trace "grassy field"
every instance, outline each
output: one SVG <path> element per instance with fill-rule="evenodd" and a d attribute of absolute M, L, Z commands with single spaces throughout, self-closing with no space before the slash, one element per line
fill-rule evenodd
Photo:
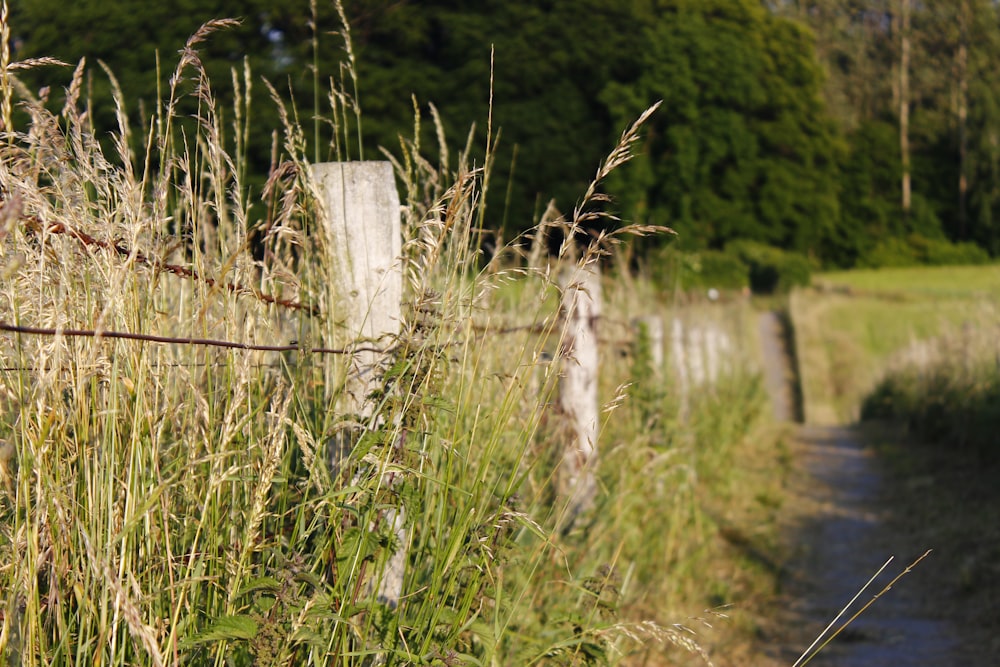
<path fill-rule="evenodd" d="M 0 297 L 6 329 L 0 344 L 0 659 L 19 665 L 423 664 L 686 664 L 747 664 L 747 642 L 760 622 L 754 602 L 770 594 L 776 568 L 767 566 L 780 494 L 781 449 L 767 422 L 750 341 L 722 381 L 682 399 L 666 369 L 655 368 L 628 323 L 637 316 L 676 314 L 643 280 L 611 271 L 605 285 L 600 401 L 602 409 L 594 507 L 573 523 L 566 522 L 567 500 L 556 490 L 567 425 L 552 405 L 563 365 L 574 362 L 560 344 L 564 328 L 555 311 L 558 268 L 591 262 L 636 228 L 624 229 L 576 263 L 564 256 L 531 266 L 523 261 L 528 238 L 515 239 L 486 265 L 476 243 L 488 173 L 472 167 L 467 153 L 432 161 L 410 140 L 394 155 L 403 197 L 404 314 L 400 334 L 387 341 L 373 391 L 348 401 L 345 386 L 351 354 L 317 353 L 359 344 L 341 326 L 338 272 L 322 229 L 301 130 L 287 111 L 263 196 L 251 198 L 243 147 L 252 125 L 245 108 L 218 111 L 196 50 L 223 22 L 210 24 L 191 39 L 140 141 L 128 123 L 125 93 L 118 91 L 119 128 L 108 137 L 93 135 L 79 67 L 62 109 L 53 109 L 19 86 L 4 62 L 3 92 L 28 118 L 0 146 Z M 753 320 L 744 302 L 713 309 L 740 340 Z M 399 600 L 381 597 L 389 563 L 402 553 L 405 567 Z M 638 126 L 610 154 L 598 178 L 627 160 Z M 571 230 L 583 223 L 590 190 L 576 213 L 558 222 Z M 248 90 L 251 72 L 233 72 L 234 86 Z M 4 128 L 15 128 L 10 105 L 5 104 Z M 350 445 L 345 459 L 331 452 L 342 441 Z M 334 123 L 360 123 L 345 111 Z"/>
<path fill-rule="evenodd" d="M 821 274 L 814 279 L 814 287 L 796 291 L 791 298 L 791 310 L 795 325 L 802 386 L 808 420 L 814 423 L 841 423 L 856 419 L 861 401 L 873 388 L 895 356 L 912 346 L 965 326 L 977 327 L 995 320 L 1000 294 L 1000 266 L 938 267 L 870 270 Z"/>
<path fill-rule="evenodd" d="M 954 297 L 962 299 L 977 296 L 995 296 L 1000 294 L 1000 266 L 992 265 L 971 266 L 940 266 L 870 269 L 823 273 L 816 276 L 813 282 L 816 286 L 841 287 L 882 294 L 895 293 L 911 297 L 922 296 L 935 298 Z"/>

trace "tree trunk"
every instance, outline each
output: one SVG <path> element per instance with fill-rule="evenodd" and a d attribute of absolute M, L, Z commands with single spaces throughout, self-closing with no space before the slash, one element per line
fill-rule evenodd
<path fill-rule="evenodd" d="M 959 17 L 960 27 L 959 44 L 956 63 L 958 87 L 957 114 L 958 118 L 959 166 L 958 201 L 958 226 L 957 235 L 959 240 L 965 240 L 967 235 L 968 163 L 968 145 L 967 128 L 968 106 L 968 41 L 969 27 L 971 18 L 968 0 L 962 0 Z"/>
<path fill-rule="evenodd" d="M 899 108 L 900 142 L 902 174 L 902 209 L 905 217 L 909 216 L 911 205 L 911 184 L 909 138 L 909 116 L 910 94 L 909 85 L 910 63 L 910 18 L 911 0 L 901 0 L 901 41 L 899 83 Z"/>

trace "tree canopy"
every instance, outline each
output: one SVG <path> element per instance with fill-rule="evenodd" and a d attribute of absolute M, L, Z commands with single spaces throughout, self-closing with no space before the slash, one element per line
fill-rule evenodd
<path fill-rule="evenodd" d="M 528 228 L 550 198 L 567 211 L 585 189 L 602 156 L 632 119 L 656 100 L 665 101 L 646 130 L 640 157 L 605 185 L 621 218 L 675 227 L 683 247 L 718 249 L 741 238 L 805 253 L 821 264 L 843 266 L 870 262 L 875 248 L 888 238 L 973 242 L 995 254 L 1000 250 L 1000 80 L 991 65 L 1000 54 L 999 10 L 992 0 L 794 0 L 482 0 L 346 0 L 343 6 L 351 30 L 366 158 L 378 157 L 379 145 L 395 151 L 399 136 L 413 132 L 413 99 L 425 115 L 431 102 L 440 111 L 452 148 L 464 145 L 471 125 L 481 160 L 489 116 L 499 137 L 486 218 L 489 225 Z M 261 76 L 292 97 L 306 132 L 317 133 L 315 158 L 330 160 L 329 79 L 344 85 L 346 56 L 337 6 L 296 0 L 278 5 L 260 0 L 170 0 L 151 4 L 134 0 L 11 0 L 14 58 L 53 56 L 72 63 L 87 57 L 95 126 L 108 129 L 114 121 L 109 84 L 98 63 L 105 63 L 121 83 L 134 118 L 151 113 L 187 37 L 209 18 L 239 17 L 242 25 L 213 35 L 203 46 L 203 60 L 223 103 L 232 97 L 230 67 L 241 71 L 246 57 L 255 80 L 250 155 L 262 183 L 270 163 L 271 131 L 279 125 L 277 109 L 258 85 Z M 50 85 L 53 105 L 71 73 L 47 69 L 24 72 L 20 78 L 33 90 Z M 912 201 L 901 197 L 903 176 L 911 180 Z M 904 42 L 907 78 L 900 78 Z"/>
<path fill-rule="evenodd" d="M 602 95 L 620 124 L 648 99 L 664 98 L 663 112 L 655 120 L 640 169 L 624 172 L 620 186 L 627 207 L 672 226 L 691 244 L 717 248 L 741 236 L 805 252 L 819 252 L 821 240 L 830 233 L 837 221 L 836 173 L 837 149 L 833 125 L 825 114 L 820 96 L 822 75 L 806 28 L 773 15 L 752 0 L 677 0 L 658 3 L 658 18 L 645 24 L 635 78 L 610 82 Z"/>

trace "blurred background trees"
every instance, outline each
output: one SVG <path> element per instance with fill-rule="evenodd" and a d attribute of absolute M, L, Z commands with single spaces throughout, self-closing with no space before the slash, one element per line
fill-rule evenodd
<path fill-rule="evenodd" d="M 656 100 L 665 100 L 644 135 L 641 157 L 605 185 L 623 219 L 671 226 L 680 233 L 674 244 L 685 251 L 717 251 L 743 239 L 801 254 L 820 267 L 980 260 L 1000 252 L 1000 69 L 1000 10 L 993 0 L 484 0 L 345 0 L 353 43 L 365 158 L 378 159 L 380 145 L 395 153 L 400 137 L 413 134 L 414 102 L 427 120 L 431 102 L 440 112 L 452 150 L 464 146 L 474 123 L 473 148 L 483 160 L 492 80 L 492 128 L 499 136 L 488 197 L 487 225 L 512 233 L 530 226 L 552 198 L 562 211 L 571 211 L 604 153 L 631 119 Z M 257 172 L 248 182 L 253 195 L 267 177 L 278 113 L 260 80 L 263 76 L 294 103 L 317 160 L 337 158 L 331 146 L 330 78 L 353 94 L 337 9 L 332 2 L 241 0 L 78 0 L 11 0 L 14 59 L 50 55 L 74 63 L 86 56 L 94 128 L 99 134 L 115 121 L 108 80 L 98 64 L 104 61 L 121 83 L 137 129 L 153 111 L 187 37 L 210 18 L 238 17 L 242 25 L 213 35 L 201 48 L 222 108 L 233 98 L 231 67 L 242 73 L 245 56 L 253 74 L 252 135 L 247 149 Z M 61 106 L 72 70 L 45 68 L 18 73 L 30 91 L 47 91 L 52 108 Z M 424 146 L 434 146 L 433 126 L 425 122 Z M 658 252 L 654 244 L 640 248 L 641 253 Z"/>

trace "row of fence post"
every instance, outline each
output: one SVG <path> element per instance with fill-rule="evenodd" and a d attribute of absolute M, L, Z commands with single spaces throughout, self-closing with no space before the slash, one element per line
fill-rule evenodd
<path fill-rule="evenodd" d="M 401 258 L 401 212 L 392 166 L 387 162 L 320 163 L 312 166 L 312 177 L 318 188 L 328 245 L 340 273 L 335 314 L 347 337 L 368 350 L 353 354 L 345 392 L 336 410 L 351 415 L 366 428 L 381 428 L 373 407 L 368 401 L 386 359 L 374 349 L 388 345 L 400 332 L 402 317 L 403 270 Z M 557 401 L 570 435 L 564 446 L 557 484 L 567 506 L 565 526 L 593 505 L 597 487 L 595 474 L 599 423 L 597 324 L 602 314 L 601 279 L 598 262 L 592 260 L 568 269 L 559 277 L 562 294 L 561 315 L 565 327 L 560 347 L 561 376 Z M 690 390 L 717 380 L 723 369 L 722 355 L 731 353 L 731 340 L 717 327 L 689 326 L 676 317 L 671 325 L 670 348 L 682 416 L 687 413 Z M 394 607 L 400 599 L 409 538 L 403 506 L 385 510 L 379 520 L 388 522 L 399 544 L 374 590 L 380 600 Z M 663 321 L 656 315 L 642 320 L 650 340 L 653 366 L 658 372 L 664 363 L 665 339 Z M 343 437 L 332 443 L 330 464 L 336 470 L 350 453 L 352 437 Z M 384 474 L 382 484 L 393 485 L 391 475 Z"/>

